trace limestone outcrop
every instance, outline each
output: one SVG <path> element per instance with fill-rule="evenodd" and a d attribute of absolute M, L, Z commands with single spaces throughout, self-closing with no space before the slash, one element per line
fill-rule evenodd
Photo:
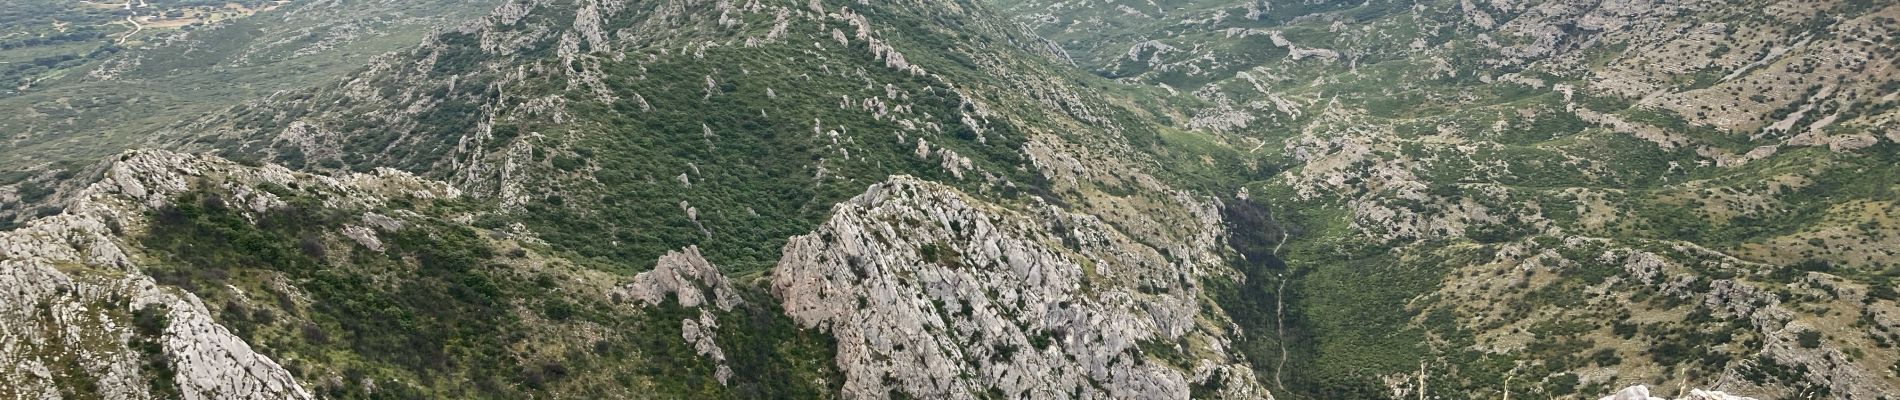
<path fill-rule="evenodd" d="M 661 257 L 654 269 L 636 275 L 633 283 L 619 289 L 616 293 L 637 301 L 643 306 L 657 306 L 669 299 L 675 299 L 679 307 L 698 309 L 698 318 L 681 319 L 681 338 L 700 355 L 716 362 L 715 378 L 722 384 L 727 383 L 733 373 L 726 361 L 725 353 L 715 341 L 719 320 L 708 307 L 716 307 L 720 311 L 730 311 L 743 302 L 735 288 L 717 267 L 704 259 L 696 246 L 690 246 L 681 251 L 672 251 Z"/>
<path fill-rule="evenodd" d="M 1197 269 L 1169 261 L 1160 250 L 1136 242 L 1091 217 L 1036 203 L 1026 214 L 969 197 L 950 187 L 899 175 L 834 208 L 834 216 L 813 233 L 791 239 L 773 275 L 772 290 L 796 324 L 829 332 L 837 339 L 837 365 L 845 375 L 845 398 L 879 398 L 893 391 L 926 398 L 973 398 L 986 391 L 1013 398 L 1064 398 L 1078 394 L 1084 398 L 1187 398 L 1195 385 L 1212 390 L 1201 395 L 1228 398 L 1269 398 L 1248 369 L 1227 354 L 1219 323 L 1203 313 L 1198 278 L 1185 272 Z"/>
<path fill-rule="evenodd" d="M 1603 397 L 1599 400 L 1666 400 L 1665 398 L 1652 396 L 1646 385 L 1634 385 L 1619 391 L 1615 394 Z M 1708 391 L 1700 389 L 1693 389 L 1685 395 L 1675 399 L 1678 400 L 1756 400 L 1753 398 L 1730 395 L 1720 391 Z"/>

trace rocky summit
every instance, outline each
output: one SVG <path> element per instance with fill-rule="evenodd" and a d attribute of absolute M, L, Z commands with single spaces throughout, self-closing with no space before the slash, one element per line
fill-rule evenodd
<path fill-rule="evenodd" d="M 0 103 L 0 139 L 0 399 L 659 398 L 937 399 L 1888 399 L 1900 392 L 1900 2 L 1887 1 L 1507 0 L 720 0 L 134 1 L 30 0 L 0 8 Z"/>

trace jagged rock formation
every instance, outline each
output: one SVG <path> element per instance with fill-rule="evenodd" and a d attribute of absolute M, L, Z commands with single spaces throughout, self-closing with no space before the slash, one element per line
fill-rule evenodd
<path fill-rule="evenodd" d="M 707 305 L 713 305 L 724 311 L 729 311 L 743 302 L 732 285 L 720 271 L 701 256 L 698 247 L 689 246 L 682 251 L 666 253 L 653 269 L 636 275 L 633 283 L 622 289 L 625 294 L 648 305 L 657 305 L 674 295 L 681 307 L 697 308 Z"/>
<path fill-rule="evenodd" d="M 1051 398 L 1078 395 L 1084 398 L 1186 398 L 1195 385 L 1226 380 L 1198 395 L 1225 398 L 1270 398 L 1246 368 L 1225 351 L 1225 325 L 1203 313 L 1198 275 L 1219 269 L 1167 260 L 1161 249 L 1141 245 L 1093 218 L 1046 205 L 1031 205 L 1027 214 L 977 200 L 946 186 L 899 176 L 835 208 L 833 217 L 815 232 L 792 239 L 774 273 L 772 287 L 788 315 L 802 325 L 828 331 L 838 339 L 838 366 L 846 374 L 845 397 L 874 399 L 890 392 L 933 398 L 971 398 L 990 390 L 1007 397 Z"/>
<path fill-rule="evenodd" d="M 718 325 L 716 317 L 705 307 L 716 306 L 719 311 L 731 311 L 743 302 L 733 286 L 720 271 L 701 256 L 697 247 L 689 247 L 680 252 L 670 252 L 662 257 L 654 269 L 636 275 L 633 283 L 622 288 L 620 292 L 646 305 L 658 305 L 669 298 L 676 299 L 678 306 L 697 310 L 699 317 L 684 319 L 680 322 L 681 338 L 695 349 L 696 354 L 709 358 L 716 363 L 715 379 L 726 385 L 733 372 L 726 362 L 725 352 L 714 342 Z"/>

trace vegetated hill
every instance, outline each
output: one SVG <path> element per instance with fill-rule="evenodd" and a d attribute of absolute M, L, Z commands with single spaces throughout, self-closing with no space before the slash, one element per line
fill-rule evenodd
<path fill-rule="evenodd" d="M 1182 128 L 1211 133 L 1263 164 L 1283 166 L 1285 174 L 1244 185 L 1288 235 L 1285 244 L 1264 243 L 1284 259 L 1286 281 L 1247 292 L 1286 300 L 1285 337 L 1239 345 L 1256 359 L 1286 357 L 1261 368 L 1280 397 L 1329 397 L 1425 392 L 1471 397 L 1597 393 L 1628 383 L 1708 387 L 1764 397 L 1874 397 L 1895 391 L 1900 320 L 1895 320 L 1896 162 L 1900 7 L 1889 2 L 1505 1 L 1372 2 L 1158 1 L 1004 1 L 1004 6 L 1098 75 L 1169 92 Z M 1280 329 L 1280 322 L 1241 323 L 1254 332 Z M 1276 240 L 1282 230 L 1266 229 L 1255 235 Z"/>
<path fill-rule="evenodd" d="M 354 170 L 390 166 L 453 182 L 499 204 L 510 215 L 494 223 L 515 222 L 575 255 L 601 260 L 649 259 L 686 244 L 699 244 L 715 262 L 754 272 L 774 263 L 786 238 L 812 229 L 841 201 L 890 176 L 905 173 L 991 198 L 1019 202 L 1038 197 L 1099 210 L 1159 243 L 1194 236 L 1174 229 L 1193 217 L 1182 210 L 1170 182 L 1199 183 L 1150 175 L 1172 172 L 1137 147 L 1168 139 L 1197 144 L 1203 137 L 1158 127 L 1082 86 L 1106 84 L 1051 63 L 1051 47 L 992 15 L 984 4 L 928 1 L 874 6 L 696 2 L 507 5 L 483 21 L 440 33 L 415 50 L 379 60 L 360 75 L 317 91 L 281 95 L 179 128 L 186 132 L 209 132 L 194 144 L 236 157 L 278 161 L 295 168 Z"/>
<path fill-rule="evenodd" d="M 0 8 L 0 108 L 11 111 L 0 115 L 0 184 L 41 180 L 60 170 L 76 170 L 129 147 L 148 146 L 159 128 L 202 113 L 221 110 L 267 94 L 302 89 L 329 82 L 361 68 L 371 57 L 416 45 L 432 29 L 487 14 L 498 2 L 490 0 L 435 0 L 388 2 L 346 2 L 331 0 L 257 1 L 148 0 L 109 4 L 77 0 L 19 0 Z"/>

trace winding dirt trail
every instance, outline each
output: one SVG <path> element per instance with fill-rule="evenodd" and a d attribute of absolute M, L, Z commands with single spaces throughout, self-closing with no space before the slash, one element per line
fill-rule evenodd
<path fill-rule="evenodd" d="M 1279 281 L 1278 288 L 1275 293 L 1276 297 L 1276 319 L 1278 340 L 1281 352 L 1279 361 L 1274 371 L 1274 379 L 1275 383 L 1280 389 L 1284 390 L 1285 386 L 1281 379 L 1281 373 L 1284 369 L 1285 364 L 1288 358 L 1288 353 L 1284 325 L 1284 290 L 1287 280 L 1285 276 L 1281 274 Z"/>
<path fill-rule="evenodd" d="M 143 26 L 139 24 L 133 16 L 126 17 L 126 21 L 134 27 L 133 31 L 127 33 L 116 40 L 116 44 L 124 44 L 126 40 L 142 31 Z"/>
<path fill-rule="evenodd" d="M 1289 354 L 1286 341 L 1284 314 L 1284 299 L 1285 287 L 1288 280 L 1284 273 L 1277 274 L 1278 282 L 1278 287 L 1275 292 L 1276 320 L 1276 332 L 1280 349 L 1280 358 L 1274 370 L 1274 383 L 1279 389 L 1284 390 L 1285 386 L 1281 378 Z M 1290 238 L 1290 233 L 1280 225 L 1269 207 L 1267 215 L 1270 224 L 1280 231 L 1281 237 L 1272 251 L 1272 256 L 1277 258 L 1286 241 Z M 1256 145 L 1255 150 L 1260 147 Z"/>

